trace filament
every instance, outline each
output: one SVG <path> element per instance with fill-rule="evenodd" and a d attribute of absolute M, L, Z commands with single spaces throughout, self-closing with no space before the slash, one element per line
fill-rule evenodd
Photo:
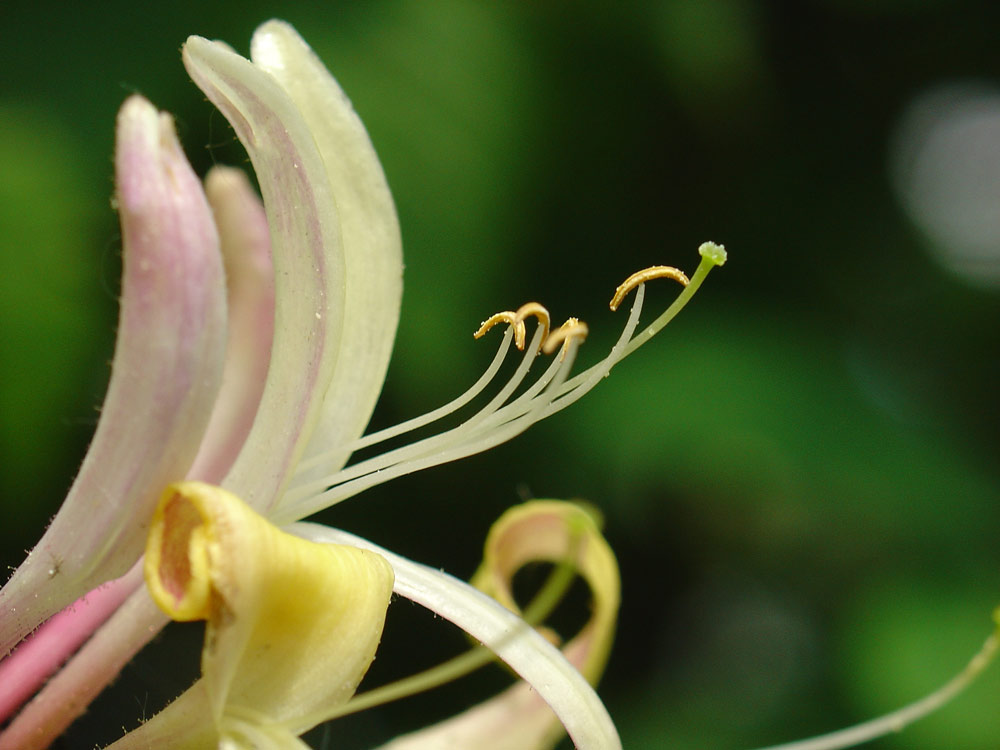
<path fill-rule="evenodd" d="M 682 272 L 667 266 L 654 267 L 632 275 L 617 289 L 611 304 L 616 308 L 632 290 L 636 292 L 628 318 L 616 343 L 604 359 L 580 373 L 570 376 L 576 355 L 587 331 L 586 325 L 571 317 L 563 326 L 550 332 L 548 311 L 536 302 L 528 303 L 514 312 L 502 312 L 487 319 L 476 333 L 477 338 L 499 323 L 507 323 L 507 331 L 491 364 L 471 388 L 447 404 L 428 413 L 309 458 L 300 464 L 300 470 L 319 466 L 329 455 L 370 447 L 434 423 L 466 406 L 490 386 L 510 352 L 511 344 L 523 343 L 524 319 L 534 316 L 539 320 L 536 330 L 511 378 L 486 404 L 459 425 L 356 463 L 320 479 L 291 485 L 272 514 L 276 523 L 294 522 L 371 487 L 419 470 L 481 452 L 520 434 L 534 423 L 571 405 L 598 384 L 613 367 L 660 331 L 689 301 L 713 266 L 725 262 L 724 248 L 706 242 L 700 249 L 703 259 L 689 282 Z M 664 277 L 674 279 L 686 286 L 666 311 L 637 334 L 647 281 Z M 536 380 L 515 397 L 540 352 L 552 353 L 560 345 L 562 349 Z"/>
<path fill-rule="evenodd" d="M 399 471 L 397 467 L 401 463 L 427 454 L 483 421 L 514 393 L 527 374 L 540 349 L 543 329 L 539 326 L 521 362 L 510 380 L 491 401 L 476 414 L 457 427 L 434 436 L 426 438 L 342 469 L 331 477 L 296 486 L 288 490 L 273 515 L 283 521 L 291 514 L 287 521 L 297 520 L 370 487 L 406 473 L 450 460 L 433 461 L 407 471 Z M 438 418 L 454 410 L 448 408 L 459 401 L 467 401 L 476 395 L 467 392 L 442 409 Z M 349 484 L 354 489 L 346 494 L 333 493 L 332 489 L 341 488 Z M 504 353 L 509 349 L 509 329 L 501 348 Z M 371 475 L 378 473 L 379 481 L 370 481 Z M 313 508 L 305 512 L 293 509 L 301 507 Z M 331 484 L 337 487 L 324 492 Z M 315 502 L 320 497 L 327 499 L 321 502 Z M 383 432 L 397 431 L 397 427 Z M 415 422 L 426 418 L 422 417 L 410 422 Z M 407 430 L 401 430 L 395 434 L 402 434 Z M 367 477 L 369 481 L 358 483 Z M 484 377 L 476 384 L 483 383 Z M 494 364 L 499 367 L 495 357 Z"/>
<path fill-rule="evenodd" d="M 338 453 L 345 449 L 353 452 L 391 439 L 415 430 L 439 420 L 456 411 L 471 401 L 483 391 L 495 377 L 508 353 L 515 328 L 512 326 L 507 329 L 498 351 L 490 365 L 476 383 L 461 395 L 447 404 L 418 417 L 411 419 L 389 428 L 366 435 L 344 446 L 337 446 L 331 453 Z M 303 461 L 297 466 L 297 472 L 311 468 L 322 463 L 327 458 L 328 452 L 323 452 Z"/>
<path fill-rule="evenodd" d="M 272 515 L 274 522 L 280 524 L 299 519 L 335 504 L 373 486 L 410 473 L 478 453 L 510 439 L 541 418 L 541 414 L 565 381 L 573 362 L 578 344 L 573 344 L 565 360 L 553 362 L 539 380 L 507 407 L 501 407 L 511 396 L 525 377 L 540 348 L 542 329 L 540 325 L 525 355 L 512 378 L 494 398 L 474 416 L 455 428 L 350 466 L 325 480 L 319 480 L 290 490 Z M 511 407 L 518 411 L 512 419 L 499 418 Z M 534 403 L 527 405 L 528 394 Z"/>

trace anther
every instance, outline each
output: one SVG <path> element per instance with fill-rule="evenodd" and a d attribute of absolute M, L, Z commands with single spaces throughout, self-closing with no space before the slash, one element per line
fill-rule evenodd
<path fill-rule="evenodd" d="M 565 358 L 570 340 L 575 338 L 582 342 L 587 337 L 589 330 L 588 325 L 574 317 L 570 317 L 557 329 L 553 331 L 545 340 L 542 349 L 545 354 L 552 354 L 558 346 L 562 345 L 561 358 Z"/>
<path fill-rule="evenodd" d="M 514 312 L 510 311 L 505 311 L 494 314 L 486 320 L 482 322 L 480 327 L 474 334 L 474 338 L 478 339 L 484 336 L 491 328 L 499 323 L 503 322 L 513 326 L 514 330 L 515 344 L 518 349 L 522 351 L 525 347 L 526 332 L 523 320 L 519 320 Z"/>
<path fill-rule="evenodd" d="M 550 331 L 550 316 L 546 308 L 536 302 L 530 302 L 521 306 L 515 313 L 515 321 L 522 324 L 525 319 L 530 316 L 536 317 L 543 329 L 542 340 L 544 341 L 548 338 Z M 523 344 L 519 348 L 523 349 Z"/>
<path fill-rule="evenodd" d="M 653 266 L 637 272 L 628 277 L 617 289 L 610 303 L 610 310 L 615 311 L 629 292 L 638 286 L 654 279 L 663 278 L 669 278 L 678 282 L 683 286 L 687 286 L 689 282 L 688 278 L 683 272 L 676 268 L 668 266 Z"/>

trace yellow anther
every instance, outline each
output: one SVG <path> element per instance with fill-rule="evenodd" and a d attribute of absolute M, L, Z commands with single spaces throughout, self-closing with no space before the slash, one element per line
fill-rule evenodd
<path fill-rule="evenodd" d="M 495 314 L 486 320 L 482 322 L 480 327 L 474 334 L 474 338 L 479 339 L 494 326 L 502 322 L 512 325 L 514 329 L 515 344 L 519 350 L 523 350 L 525 346 L 525 341 L 526 335 L 525 326 L 522 320 L 518 320 L 517 315 L 511 311 L 504 311 Z"/>
<path fill-rule="evenodd" d="M 570 341 L 575 338 L 581 342 L 587 337 L 589 330 L 588 325 L 574 317 L 570 317 L 557 329 L 553 331 L 545 340 L 542 349 L 545 354 L 552 354 L 558 346 L 562 344 L 561 358 L 565 358 Z"/>
<path fill-rule="evenodd" d="M 638 286 L 654 279 L 663 278 L 670 278 L 678 282 L 683 286 L 687 286 L 689 282 L 688 278 L 683 272 L 676 268 L 668 266 L 653 266 L 637 272 L 628 277 L 617 289 L 610 303 L 610 310 L 615 311 L 629 292 Z"/>
<path fill-rule="evenodd" d="M 523 325 L 523 321 L 530 316 L 536 317 L 543 329 L 542 338 L 542 342 L 548 338 L 550 331 L 550 316 L 547 310 L 543 306 L 536 302 L 530 302 L 521 306 L 515 313 L 515 320 Z M 524 349 L 523 345 L 518 348 Z"/>

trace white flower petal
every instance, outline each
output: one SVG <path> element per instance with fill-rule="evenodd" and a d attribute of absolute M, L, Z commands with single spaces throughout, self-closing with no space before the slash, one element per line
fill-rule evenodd
<path fill-rule="evenodd" d="M 604 706 L 592 688 L 556 648 L 513 613 L 469 585 L 443 572 L 411 561 L 346 532 L 312 523 L 296 523 L 285 529 L 313 541 L 357 546 L 380 554 L 389 562 L 395 574 L 394 591 L 426 607 L 460 627 L 493 651 L 536 690 L 558 716 L 578 749 L 615 750 L 622 746 L 617 732 Z"/>
<path fill-rule="evenodd" d="M 395 208 L 382 167 L 363 125 L 344 92 L 304 40 L 287 23 L 272 20 L 256 29 L 251 46 L 251 61 L 274 76 L 297 107 L 317 144 L 332 188 L 341 225 L 346 271 L 346 293 L 343 331 L 334 375 L 318 424 L 306 450 L 307 457 L 346 445 L 362 434 L 381 391 L 398 323 L 402 291 L 402 258 L 400 233 Z M 345 450 L 327 457 L 313 472 L 320 477 L 341 467 L 350 454 Z"/>
<path fill-rule="evenodd" d="M 183 60 L 192 78 L 231 123 L 250 156 L 260 184 L 271 234 L 275 277 L 275 331 L 270 368 L 258 411 L 247 441 L 222 485 L 244 498 L 254 508 L 264 513 L 272 506 L 304 448 L 318 418 L 320 406 L 333 374 L 342 326 L 345 277 L 339 225 L 333 194 L 313 137 L 292 101 L 272 76 L 220 43 L 191 36 L 183 47 Z"/>

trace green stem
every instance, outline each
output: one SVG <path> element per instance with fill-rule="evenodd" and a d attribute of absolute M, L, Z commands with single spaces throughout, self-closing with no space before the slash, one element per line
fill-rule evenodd
<path fill-rule="evenodd" d="M 702 254 L 702 259 L 686 287 L 662 315 L 641 332 L 634 336 L 624 350 L 621 359 L 626 357 L 645 343 L 663 328 L 681 311 L 694 295 L 712 268 L 725 262 L 725 255 L 721 248 L 710 243 L 706 243 L 699 249 Z M 720 250 L 723 255 L 711 251 L 714 249 Z M 703 249 L 710 245 L 709 251 Z"/>
<path fill-rule="evenodd" d="M 988 637 L 980 650 L 961 672 L 937 690 L 917 701 L 881 717 L 835 732 L 804 740 L 768 747 L 760 750 L 837 750 L 858 745 L 890 733 L 902 731 L 906 726 L 924 717 L 945 704 L 966 687 L 990 664 L 998 649 L 998 636 L 995 632 Z"/>

